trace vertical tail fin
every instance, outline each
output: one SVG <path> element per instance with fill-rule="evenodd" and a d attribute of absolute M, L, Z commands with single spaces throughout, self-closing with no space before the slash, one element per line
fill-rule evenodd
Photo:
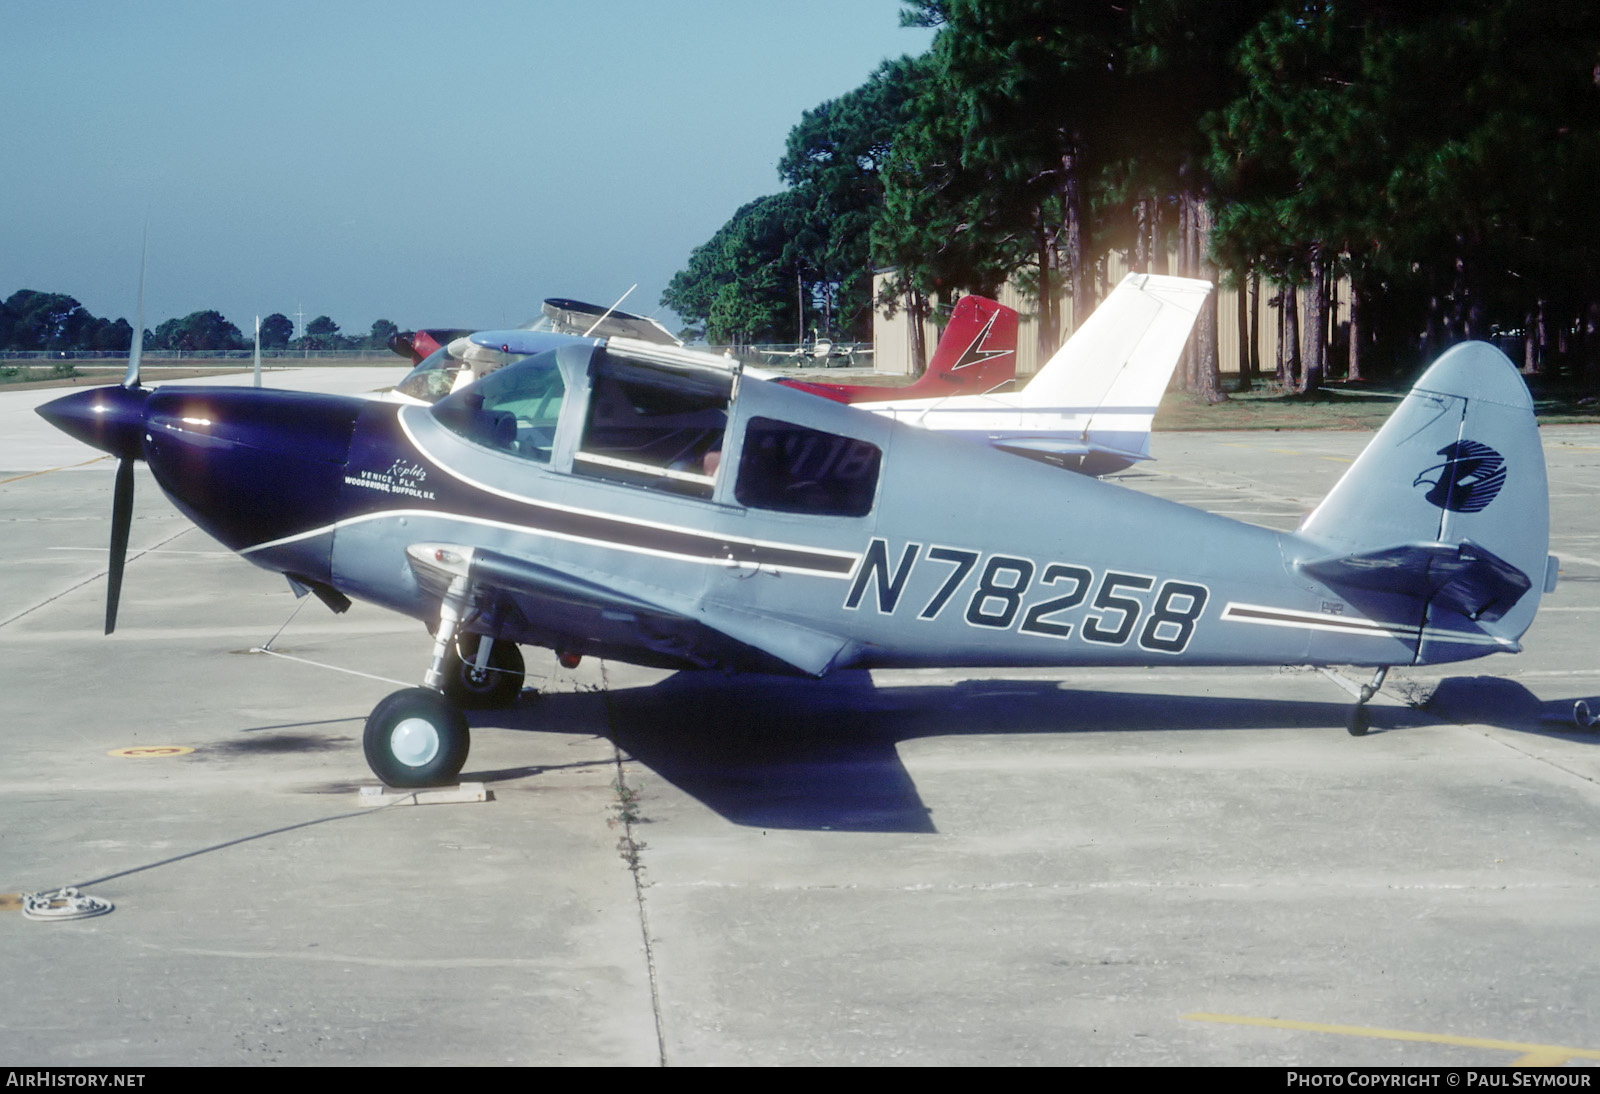
<path fill-rule="evenodd" d="M 1331 584 L 1412 595 L 1426 604 L 1419 661 L 1446 660 L 1471 655 L 1451 647 L 1469 629 L 1512 647 L 1533 619 L 1546 581 L 1549 522 L 1545 466 L 1531 399 L 1515 367 L 1500 351 L 1482 342 L 1452 348 L 1430 367 L 1350 469 L 1297 532 L 1310 551 L 1326 555 L 1301 561 L 1301 569 Z"/>
<path fill-rule="evenodd" d="M 1015 310 L 985 298 L 969 295 L 958 301 L 923 375 L 916 383 L 896 392 L 895 398 L 913 398 L 936 395 L 978 395 L 990 393 L 1015 379 L 1018 315 Z"/>
<path fill-rule="evenodd" d="M 1081 437 L 1091 445 L 1125 453 L 1133 459 L 1148 457 L 1152 421 L 1211 283 L 1159 275 L 1133 274 L 1128 275 L 1021 391 L 1015 401 L 1023 407 L 1067 409 L 1090 412 Z"/>
<path fill-rule="evenodd" d="M 1015 380 L 1018 312 L 987 298 L 970 295 L 960 298 L 922 376 L 908 386 L 823 384 L 791 378 L 778 379 L 779 383 L 840 402 L 855 404 L 939 397 L 984 395 L 1006 386 Z"/>
<path fill-rule="evenodd" d="M 1153 414 L 1187 340 L 1200 307 L 1212 287 L 1210 282 L 1158 275 L 1128 274 L 1021 392 L 1020 405 L 1120 408 L 1146 408 Z"/>

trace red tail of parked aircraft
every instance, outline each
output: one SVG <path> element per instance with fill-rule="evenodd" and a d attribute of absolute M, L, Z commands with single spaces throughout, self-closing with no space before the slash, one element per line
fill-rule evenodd
<path fill-rule="evenodd" d="M 418 364 L 428 356 L 451 341 L 471 333 L 470 329 L 452 329 L 434 328 L 398 333 L 389 339 L 388 348 L 398 355 L 410 358 L 413 364 Z"/>
<path fill-rule="evenodd" d="M 909 386 L 822 384 L 787 378 L 779 382 L 838 402 L 853 403 L 962 395 L 981 395 L 995 390 L 1015 380 L 1018 312 L 986 298 L 968 295 L 959 301 L 922 377 Z"/>

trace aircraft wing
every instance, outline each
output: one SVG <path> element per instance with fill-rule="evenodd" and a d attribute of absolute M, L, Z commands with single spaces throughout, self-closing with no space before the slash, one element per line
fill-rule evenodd
<path fill-rule="evenodd" d="M 544 301 L 542 311 L 558 332 L 587 336 L 601 337 L 622 336 L 661 345 L 682 345 L 681 341 L 654 319 L 567 298 L 551 298 Z"/>
<path fill-rule="evenodd" d="M 530 355 L 577 342 L 588 341 L 592 343 L 593 339 L 584 339 L 580 336 L 560 332 L 519 329 L 510 329 L 477 331 L 470 334 L 469 341 L 474 345 L 518 357 Z"/>
<path fill-rule="evenodd" d="M 454 580 L 467 582 L 470 602 L 501 636 L 553 646 L 554 641 L 538 642 L 545 633 L 562 636 L 562 649 L 601 656 L 625 654 L 630 661 L 667 667 L 726 668 L 819 676 L 829 670 L 847 646 L 843 639 L 779 620 L 653 588 L 634 587 L 616 577 L 479 547 L 421 542 L 407 548 L 408 561 L 421 586 L 432 595 L 442 595 Z"/>

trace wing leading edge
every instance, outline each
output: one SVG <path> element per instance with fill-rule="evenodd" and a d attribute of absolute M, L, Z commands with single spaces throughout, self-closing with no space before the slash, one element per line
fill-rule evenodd
<path fill-rule="evenodd" d="M 442 596 L 453 580 L 465 579 L 473 612 L 467 627 L 512 640 L 550 646 L 570 653 L 618 657 L 635 663 L 674 668 L 709 668 L 822 676 L 838 663 L 847 645 L 843 638 L 658 589 L 628 588 L 613 575 L 591 574 L 480 547 L 420 542 L 407 548 L 408 561 L 421 586 L 431 595 Z"/>

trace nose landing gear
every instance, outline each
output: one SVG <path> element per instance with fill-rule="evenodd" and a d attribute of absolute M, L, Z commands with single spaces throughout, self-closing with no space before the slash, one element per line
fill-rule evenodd
<path fill-rule="evenodd" d="M 478 635 L 471 659 L 463 658 L 457 637 L 474 637 L 461 634 L 460 627 L 470 590 L 465 577 L 454 577 L 442 599 L 439 624 L 423 686 L 395 692 L 381 701 L 367 718 L 363 738 L 364 753 L 373 772 L 388 786 L 410 789 L 454 784 L 470 750 L 470 732 L 462 710 L 503 708 L 515 701 L 523 686 L 526 671 L 520 649 L 511 642 Z"/>

